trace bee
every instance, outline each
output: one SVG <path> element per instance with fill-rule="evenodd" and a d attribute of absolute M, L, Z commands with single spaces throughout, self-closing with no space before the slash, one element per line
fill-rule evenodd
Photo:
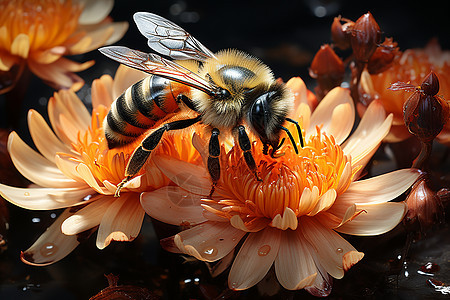
<path fill-rule="evenodd" d="M 263 154 L 275 157 L 275 153 L 283 143 L 285 138 L 280 141 L 281 131 L 286 132 L 297 154 L 298 149 L 291 133 L 283 124 L 287 121 L 295 124 L 299 135 L 300 145 L 304 147 L 299 123 L 287 117 L 292 108 L 294 101 L 293 95 L 285 85 L 276 81 L 270 68 L 254 57 L 246 53 L 234 49 L 223 50 L 215 54 L 209 50 L 196 39 L 178 25 L 160 16 L 145 12 L 136 12 L 134 16 L 134 20 L 141 34 L 148 39 L 149 47 L 160 54 L 175 59 L 171 60 L 153 53 L 146 53 L 120 46 L 109 46 L 98 49 L 101 53 L 127 66 L 149 73 L 150 75 L 130 87 L 114 101 L 104 123 L 105 136 L 110 149 L 130 143 L 142 135 L 147 134 L 140 144 L 134 151 L 127 165 L 123 181 L 119 184 L 115 195 L 119 197 L 121 187 L 139 172 L 152 152 L 160 142 L 165 132 L 187 128 L 197 123 L 203 123 L 210 131 L 210 135 L 207 168 L 212 180 L 211 196 L 220 177 L 220 148 L 219 135 L 222 130 L 232 134 L 243 152 L 244 159 L 249 169 L 259 179 L 256 164 L 251 152 L 252 144 L 246 132 L 246 127 L 263 142 Z M 153 130 L 149 131 L 155 124 L 169 114 L 184 110 L 194 111 L 197 116 L 165 123 Z"/>

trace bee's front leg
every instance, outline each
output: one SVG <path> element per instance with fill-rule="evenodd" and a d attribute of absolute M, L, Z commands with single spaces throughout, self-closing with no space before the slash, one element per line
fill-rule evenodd
<path fill-rule="evenodd" d="M 245 130 L 245 128 L 242 124 L 237 127 L 238 133 L 238 139 L 239 145 L 241 149 L 244 153 L 244 158 L 247 165 L 251 172 L 253 172 L 255 176 L 258 181 L 262 181 L 258 176 L 256 164 L 251 151 L 251 143 Z"/>

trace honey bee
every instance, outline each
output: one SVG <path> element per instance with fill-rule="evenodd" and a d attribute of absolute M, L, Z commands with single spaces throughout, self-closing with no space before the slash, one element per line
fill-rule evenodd
<path fill-rule="evenodd" d="M 138 173 L 152 152 L 156 148 L 165 132 L 186 128 L 200 122 L 210 128 L 209 153 L 207 168 L 212 180 L 211 196 L 220 177 L 220 148 L 219 135 L 221 131 L 230 132 L 236 139 L 249 169 L 259 180 L 256 164 L 251 151 L 252 144 L 246 132 L 246 127 L 262 141 L 264 154 L 275 157 L 275 153 L 283 143 L 285 138 L 280 141 L 281 131 L 285 131 L 290 139 L 294 149 L 298 154 L 298 149 L 291 133 L 283 125 L 286 121 L 294 123 L 297 127 L 301 146 L 303 147 L 301 129 L 297 122 L 287 117 L 294 103 L 293 95 L 285 85 L 276 81 L 271 70 L 258 59 L 246 53 L 236 50 L 223 50 L 215 54 L 209 50 L 186 31 L 174 23 L 160 16 L 145 12 L 134 13 L 134 20 L 139 30 L 148 40 L 149 47 L 160 54 L 175 59 L 173 61 L 152 53 L 146 53 L 120 46 L 111 46 L 98 49 L 101 53 L 123 64 L 151 74 L 130 87 L 114 101 L 104 123 L 105 136 L 109 147 L 113 148 L 132 142 L 142 135 L 147 134 L 133 153 L 127 165 L 123 181 L 118 185 L 116 196 L 120 195 L 120 190 L 124 184 Z M 185 110 L 195 111 L 196 117 L 168 122 L 149 132 L 149 128 L 169 114 Z"/>

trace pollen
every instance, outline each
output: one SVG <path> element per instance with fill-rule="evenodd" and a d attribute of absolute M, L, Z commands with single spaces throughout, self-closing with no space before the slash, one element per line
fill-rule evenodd
<path fill-rule="evenodd" d="M 222 179 L 217 190 L 224 198 L 234 200 L 222 200 L 212 204 L 210 200 L 205 202 L 203 207 L 221 217 L 236 221 L 233 217 L 238 215 L 246 227 L 250 231 L 260 224 L 265 222 L 282 229 L 289 227 L 289 221 L 283 221 L 282 217 L 292 219 L 294 216 L 295 227 L 297 223 L 295 219 L 304 215 L 312 216 L 331 207 L 336 197 L 347 189 L 358 169 L 351 169 L 350 157 L 345 155 L 332 136 L 328 136 L 317 128 L 317 134 L 310 137 L 305 146 L 299 149 L 298 156 L 289 145 L 283 147 L 284 155 L 274 159 L 255 150 L 263 148 L 257 141 L 254 145 L 253 155 L 258 166 L 258 173 L 262 180 L 258 181 L 254 174 L 249 171 L 238 148 L 231 149 L 224 163 L 227 167 L 222 174 Z"/>

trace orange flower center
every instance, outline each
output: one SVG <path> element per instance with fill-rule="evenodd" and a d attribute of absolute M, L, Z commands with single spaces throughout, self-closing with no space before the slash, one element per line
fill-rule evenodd
<path fill-rule="evenodd" d="M 79 154 L 71 158 L 84 164 L 89 168 L 94 177 L 100 185 L 105 181 L 118 185 L 124 178 L 127 164 L 133 152 L 145 136 L 136 139 L 133 143 L 109 150 L 102 125 L 108 111 L 105 106 L 101 105 L 93 109 L 91 125 L 89 129 L 83 132 L 79 132 L 77 143 L 73 144 L 73 148 Z M 147 161 L 141 170 L 136 176 L 142 175 L 141 184 L 138 189 L 142 192 L 156 189 L 168 185 L 170 181 L 156 166 L 153 159 L 161 154 L 191 162 L 196 162 L 200 160 L 200 156 L 191 143 L 191 135 L 168 135 L 162 140 L 160 145 L 157 149 Z"/>
<path fill-rule="evenodd" d="M 78 20 L 82 10 L 82 6 L 73 4 L 71 0 L 64 1 L 58 0 L 18 0 L 14 1 L 8 0 L 0 0 L 0 47 L 6 50 L 10 50 L 10 45 L 19 34 L 24 34 L 28 36 L 30 44 L 30 50 L 47 49 L 60 45 L 67 40 L 69 36 L 73 34 L 78 25 Z"/>
<path fill-rule="evenodd" d="M 234 147 L 229 153 L 227 160 L 228 166 L 222 174 L 222 179 L 218 188 L 218 193 L 224 198 L 233 200 L 221 200 L 217 202 L 205 200 L 205 208 L 219 216 L 231 219 L 234 215 L 239 215 L 246 225 L 251 227 L 252 222 L 256 219 L 264 218 L 271 221 L 278 215 L 282 215 L 288 207 L 298 217 L 305 215 L 315 214 L 330 207 L 334 201 L 336 195 L 344 192 L 348 188 L 357 169 L 351 170 L 350 158 L 344 154 L 340 146 L 336 144 L 333 137 L 320 132 L 318 127 L 317 135 L 311 136 L 304 148 L 300 148 L 297 156 L 290 146 L 283 146 L 284 156 L 274 159 L 257 151 L 252 151 L 258 167 L 258 174 L 262 180 L 258 181 L 254 174 L 250 172 L 242 158 L 242 152 Z M 320 200 L 329 190 L 333 196 L 328 198 L 328 205 L 320 206 Z M 254 149 L 261 149 L 261 145 L 257 142 Z"/>

